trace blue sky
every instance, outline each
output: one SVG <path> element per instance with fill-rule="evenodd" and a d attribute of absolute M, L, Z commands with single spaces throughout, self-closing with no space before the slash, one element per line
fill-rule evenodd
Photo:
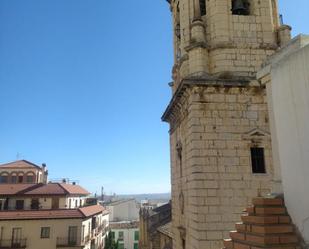
<path fill-rule="evenodd" d="M 100 0 L 0 0 L 0 163 L 21 159 L 26 159 L 38 164 L 47 163 L 51 179 L 66 177 L 76 180 L 92 192 L 99 191 L 103 185 L 107 193 L 125 193 L 166 192 L 170 191 L 169 147 L 168 125 L 159 120 L 170 98 L 170 93 L 168 85 L 172 64 L 172 48 L 170 12 L 165 0 L 132 0 L 128 1 Z M 309 18 L 307 14 L 309 3 L 305 0 L 292 1 L 282 0 L 280 3 L 285 22 L 293 26 L 293 34 L 301 33 L 309 33 Z"/>

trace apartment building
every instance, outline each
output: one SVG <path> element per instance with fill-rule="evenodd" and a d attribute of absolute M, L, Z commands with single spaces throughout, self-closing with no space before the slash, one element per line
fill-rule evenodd
<path fill-rule="evenodd" d="M 86 190 L 77 184 L 59 183 L 47 183 L 47 177 L 45 182 L 40 181 L 41 178 L 36 175 L 32 183 L 25 181 L 12 181 L 13 175 L 27 177 L 29 170 L 29 164 L 35 171 L 38 166 L 26 161 L 18 161 L 0 166 L 0 176 L 3 176 L 0 186 L 0 248 L 11 248 L 44 249 L 67 248 L 100 249 L 104 248 L 104 240 L 109 228 L 109 212 L 103 207 L 99 205 L 87 205 L 87 199 L 90 193 Z M 8 164 L 11 170 L 8 173 Z"/>

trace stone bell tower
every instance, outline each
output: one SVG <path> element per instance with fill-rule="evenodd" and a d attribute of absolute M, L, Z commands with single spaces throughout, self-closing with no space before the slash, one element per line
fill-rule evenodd
<path fill-rule="evenodd" d="M 218 249 L 222 247 L 222 239 L 228 236 L 228 231 L 233 230 L 234 223 L 238 221 L 243 208 L 248 205 L 253 197 L 262 196 L 275 191 L 280 185 L 280 171 L 273 166 L 272 159 L 268 110 L 265 90 L 256 79 L 256 73 L 265 59 L 289 41 L 291 27 L 280 24 L 278 12 L 277 0 L 168 0 L 173 17 L 174 39 L 174 54 L 175 64 L 172 71 L 172 99 L 163 115 L 162 119 L 170 124 L 170 140 L 172 183 L 172 212 L 174 240 L 173 245 L 175 249 Z"/>

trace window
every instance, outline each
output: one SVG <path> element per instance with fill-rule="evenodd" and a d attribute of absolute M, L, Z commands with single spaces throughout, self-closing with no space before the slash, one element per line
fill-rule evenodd
<path fill-rule="evenodd" d="M 16 200 L 16 210 L 23 210 L 24 208 L 24 200 Z"/>
<path fill-rule="evenodd" d="M 32 175 L 27 175 L 26 180 L 27 183 L 33 183 L 34 181 L 34 176 Z"/>
<path fill-rule="evenodd" d="M 138 249 L 138 243 L 134 243 L 134 249 Z"/>
<path fill-rule="evenodd" d="M 250 13 L 250 5 L 249 0 L 232 0 L 232 14 L 235 15 L 249 15 Z"/>
<path fill-rule="evenodd" d="M 115 240 L 115 232 L 111 232 L 113 240 L 114 238 Z"/>
<path fill-rule="evenodd" d="M 69 245 L 73 245 L 72 246 L 77 244 L 77 226 L 69 226 L 68 235 L 68 241 Z"/>
<path fill-rule="evenodd" d="M 12 235 L 11 248 L 22 248 L 23 243 L 22 240 L 22 228 L 13 228 L 12 231 Z"/>
<path fill-rule="evenodd" d="M 84 242 L 85 238 L 85 225 L 82 225 L 82 233 L 81 234 L 82 242 Z"/>
<path fill-rule="evenodd" d="M 123 243 L 119 243 L 118 245 L 118 249 L 124 249 L 124 244 Z"/>
<path fill-rule="evenodd" d="M 253 147 L 252 149 L 251 147 L 251 153 L 252 171 L 254 173 L 266 173 L 265 164 L 264 152 L 264 148 Z"/>
<path fill-rule="evenodd" d="M 41 238 L 50 238 L 50 227 L 41 227 Z"/>
<path fill-rule="evenodd" d="M 124 238 L 124 232 L 123 231 L 119 231 L 118 236 L 118 240 L 123 240 Z"/>
<path fill-rule="evenodd" d="M 78 205 L 78 200 L 75 200 L 75 209 Z"/>
<path fill-rule="evenodd" d="M 0 183 L 8 183 L 8 176 L 6 175 L 1 175 L 0 178 Z"/>
<path fill-rule="evenodd" d="M 205 1 L 207 0 L 199 0 L 200 10 L 200 12 L 201 16 L 207 15 L 206 14 L 206 2 Z"/>
<path fill-rule="evenodd" d="M 134 240 L 137 241 L 139 240 L 139 231 L 135 231 L 134 234 Z"/>
<path fill-rule="evenodd" d="M 23 175 L 19 175 L 21 176 L 18 176 L 18 183 L 23 183 Z"/>
<path fill-rule="evenodd" d="M 15 175 L 11 176 L 11 183 L 17 183 L 17 177 L 18 176 Z"/>
<path fill-rule="evenodd" d="M 31 209 L 38 210 L 39 208 L 39 199 L 37 198 L 35 198 L 31 200 Z"/>
<path fill-rule="evenodd" d="M 71 205 L 72 201 L 73 200 L 69 199 L 69 209 L 71 209 Z"/>
<path fill-rule="evenodd" d="M 180 141 L 178 141 L 176 145 L 177 157 L 179 162 L 179 166 L 180 176 L 181 177 L 183 176 L 182 165 L 182 145 Z"/>

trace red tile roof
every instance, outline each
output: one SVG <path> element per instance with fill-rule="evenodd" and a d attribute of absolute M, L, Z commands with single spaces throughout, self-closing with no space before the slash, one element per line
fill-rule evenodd
<path fill-rule="evenodd" d="M 2 169 L 4 168 L 6 169 L 17 168 L 21 169 L 23 168 L 27 169 L 31 168 L 42 169 L 41 167 L 35 164 L 25 160 L 18 160 L 20 161 L 15 161 L 13 162 L 0 165 L 1 170 Z"/>
<path fill-rule="evenodd" d="M 76 209 L 63 209 L 59 210 L 38 210 L 32 211 L 34 210 L 28 211 L 1 211 L 0 214 L 0 220 L 20 220 L 45 219 L 62 219 L 83 218 L 81 213 Z"/>
<path fill-rule="evenodd" d="M 91 206 L 83 207 L 79 209 L 82 214 L 86 217 L 87 217 L 100 213 L 104 211 L 106 211 L 106 210 L 103 206 L 99 205 L 93 205 Z"/>
<path fill-rule="evenodd" d="M 39 185 L 35 188 L 29 191 L 25 191 L 24 194 L 25 195 L 65 195 L 68 193 L 62 188 L 61 187 L 58 183 L 50 183 L 48 184 L 37 184 Z"/>
<path fill-rule="evenodd" d="M 60 183 L 60 186 L 66 191 L 70 194 L 76 194 L 89 195 L 90 193 L 86 190 L 80 186 L 79 185 L 75 185 L 71 184 Z"/>
<path fill-rule="evenodd" d="M 96 205 L 92 205 L 94 206 L 83 207 L 85 208 L 74 209 L 70 209 L 48 210 L 32 210 L 28 211 L 24 210 L 14 211 L 0 211 L 0 220 L 23 220 L 46 219 L 82 219 L 87 218 L 105 211 L 105 210 L 102 206 Z"/>
<path fill-rule="evenodd" d="M 33 195 L 73 195 L 86 196 L 90 194 L 87 190 L 78 185 L 63 184 L 57 183 L 51 183 L 45 184 L 39 183 L 41 184 L 0 184 L 0 196 L 7 195 L 24 195 L 28 196 Z"/>
<path fill-rule="evenodd" d="M 0 195 L 15 195 L 28 189 L 32 189 L 33 187 L 37 185 L 38 184 L 0 184 Z"/>

